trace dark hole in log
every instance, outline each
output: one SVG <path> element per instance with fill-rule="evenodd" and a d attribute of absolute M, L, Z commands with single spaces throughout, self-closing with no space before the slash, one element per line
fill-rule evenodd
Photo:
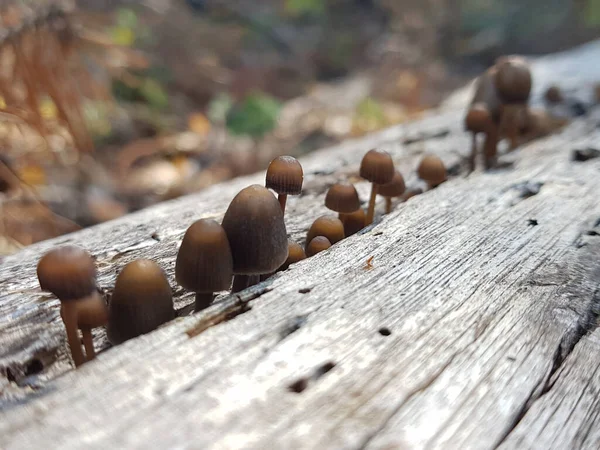
<path fill-rule="evenodd" d="M 383 327 L 378 330 L 378 331 L 380 335 L 385 336 L 389 336 L 391 335 L 391 331 L 387 327 Z"/>
<path fill-rule="evenodd" d="M 32 359 L 34 360 L 30 361 L 26 368 L 26 370 L 25 375 L 28 376 L 37 374 L 43 371 L 44 367 L 42 361 L 38 359 Z"/>
<path fill-rule="evenodd" d="M 288 386 L 289 390 L 296 393 L 300 393 L 304 391 L 308 386 L 308 380 L 305 378 L 301 378 Z"/>
<path fill-rule="evenodd" d="M 302 294 L 305 294 L 310 292 L 311 290 L 311 288 L 303 288 L 298 291 L 298 292 Z"/>

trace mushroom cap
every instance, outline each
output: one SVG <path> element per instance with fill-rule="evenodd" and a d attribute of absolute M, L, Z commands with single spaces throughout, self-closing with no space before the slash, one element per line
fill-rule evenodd
<path fill-rule="evenodd" d="M 352 213 L 360 208 L 360 202 L 358 194 L 353 184 L 345 182 L 337 183 L 330 187 L 326 195 L 325 202 L 325 206 L 331 210 L 340 213 Z"/>
<path fill-rule="evenodd" d="M 441 159 L 434 155 L 425 155 L 419 165 L 417 170 L 419 178 L 426 181 L 429 185 L 437 185 L 445 181 L 447 177 L 446 169 Z"/>
<path fill-rule="evenodd" d="M 172 291 L 163 271 L 155 262 L 145 259 L 138 259 L 127 264 L 122 270 L 117 277 L 114 290 L 109 305 L 109 319 L 107 329 L 108 337 L 111 343 L 118 344 L 134 337 L 150 332 L 162 324 L 171 320 L 175 317 L 172 296 Z"/>
<path fill-rule="evenodd" d="M 278 270 L 282 271 L 288 269 L 290 265 L 298 262 L 304 259 L 306 259 L 306 255 L 304 249 L 297 243 L 290 240 L 288 243 L 288 256 L 286 260 L 282 266 Z"/>
<path fill-rule="evenodd" d="M 529 66 L 524 58 L 516 56 L 499 58 L 496 64 L 497 69 L 495 77 L 495 83 L 498 94 L 502 101 L 508 103 L 526 103 L 530 96 L 532 85 L 532 76 Z"/>
<path fill-rule="evenodd" d="M 233 261 L 230 246 L 227 235 L 222 226 L 212 219 L 200 219 L 192 224 L 188 229 L 185 234 L 177 255 L 175 270 L 175 275 L 177 283 L 186 289 L 194 292 L 209 293 L 229 289 L 233 274 Z"/>
<path fill-rule="evenodd" d="M 391 182 L 384 185 L 380 185 L 378 188 L 378 194 L 385 197 L 399 197 L 405 192 L 406 188 L 404 179 L 402 175 L 399 171 L 395 171 L 394 176 Z"/>
<path fill-rule="evenodd" d="M 288 255 L 288 240 L 282 211 L 279 203 L 273 194 L 263 186 L 257 185 L 251 185 L 238 193 L 231 202 L 222 221 L 222 225 L 227 235 L 231 248 L 233 260 L 233 273 L 247 275 L 266 274 L 276 271 L 285 261 Z"/>
<path fill-rule="evenodd" d="M 41 289 L 52 293 L 62 301 L 77 300 L 85 297 L 96 291 L 96 271 L 94 259 L 86 250 L 78 246 L 72 245 L 66 245 L 50 251 L 43 256 L 38 263 L 37 268 L 37 274 Z"/>
<path fill-rule="evenodd" d="M 303 176 L 303 170 L 301 165 L 296 158 L 289 156 L 279 156 L 272 160 L 268 167 L 266 174 L 266 187 L 273 190 L 279 194 L 298 195 L 302 192 Z"/>
<path fill-rule="evenodd" d="M 482 103 L 474 103 L 470 108 L 465 118 L 465 129 L 472 132 L 477 133 L 481 133 L 486 131 L 491 124 L 492 120 L 490 113 L 486 105 Z"/>
<path fill-rule="evenodd" d="M 334 244 L 345 238 L 344 227 L 340 219 L 336 217 L 328 215 L 324 215 L 315 220 L 308 231 L 306 241 L 307 249 L 311 240 L 318 236 L 322 236 L 327 238 L 331 244 Z"/>
<path fill-rule="evenodd" d="M 366 215 L 363 209 L 361 209 L 349 214 L 344 214 L 341 219 L 342 223 L 343 223 L 345 236 L 348 237 L 355 234 L 360 231 L 365 227 L 366 223 Z"/>
<path fill-rule="evenodd" d="M 316 254 L 328 249 L 332 246 L 331 242 L 324 236 L 315 236 L 309 243 L 307 247 L 307 252 L 306 250 L 307 257 L 315 256 Z"/>
<path fill-rule="evenodd" d="M 365 154 L 362 160 L 360 168 L 360 176 L 365 179 L 375 184 L 381 185 L 389 183 L 392 179 L 394 175 L 394 164 L 392 158 L 387 152 L 381 150 L 373 149 Z"/>
<path fill-rule="evenodd" d="M 550 103 L 552 104 L 556 104 L 561 103 L 564 99 L 562 92 L 558 86 L 554 85 L 552 85 L 546 90 L 545 95 L 545 100 Z"/>

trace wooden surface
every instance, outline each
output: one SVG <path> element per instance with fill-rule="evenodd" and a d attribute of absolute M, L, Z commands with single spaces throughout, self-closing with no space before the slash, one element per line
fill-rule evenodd
<path fill-rule="evenodd" d="M 600 302 L 600 158 L 578 163 L 571 160 L 571 151 L 590 147 L 599 141 L 598 115 L 572 123 L 564 132 L 534 142 L 500 159 L 507 168 L 466 176 L 463 167 L 471 139 L 462 130 L 461 116 L 452 111 L 308 156 L 302 161 L 306 175 L 304 195 L 288 199 L 287 223 L 290 236 L 300 242 L 313 219 L 327 212 L 322 203 L 327 186 L 343 178 L 354 180 L 362 154 L 375 145 L 388 150 L 410 184 L 415 183 L 414 170 L 423 151 L 439 154 L 456 174 L 445 184 L 398 206 L 390 216 L 379 217 L 373 226 L 237 296 L 222 295 L 209 310 L 187 317 L 193 297 L 174 285 L 173 274 L 176 251 L 187 225 L 200 217 L 220 218 L 234 194 L 248 184 L 263 181 L 263 175 L 244 178 L 52 241 L 32 246 L 2 262 L 0 280 L 0 449 L 63 448 L 281 448 L 456 449 L 471 448 L 599 448 L 600 349 L 596 325 Z M 97 256 L 100 288 L 109 296 L 116 274 L 127 262 L 140 257 L 154 258 L 165 269 L 173 286 L 180 317 L 160 330 L 100 353 L 98 360 L 72 371 L 56 300 L 38 290 L 34 267 L 42 252 L 64 241 L 84 245 Z M 368 199 L 369 185 L 356 183 L 363 202 Z M 94 336 L 98 348 L 107 348 L 102 329 Z"/>

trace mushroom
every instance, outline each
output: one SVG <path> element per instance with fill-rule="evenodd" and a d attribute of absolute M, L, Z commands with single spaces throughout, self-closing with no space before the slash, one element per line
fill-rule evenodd
<path fill-rule="evenodd" d="M 524 58 L 516 56 L 500 57 L 496 64 L 495 84 L 498 95 L 503 104 L 501 121 L 500 122 L 500 130 L 503 130 L 510 141 L 512 150 L 517 146 L 518 132 L 518 116 L 524 112 L 531 92 L 532 84 L 532 76 L 529 66 Z"/>
<path fill-rule="evenodd" d="M 249 277 L 274 272 L 284 263 L 288 255 L 288 239 L 281 206 L 269 190 L 259 185 L 251 185 L 238 193 L 231 202 L 222 221 L 222 225 L 228 238 L 231 249 L 233 262 L 234 286 L 232 292 L 238 292 L 251 284 Z"/>
<path fill-rule="evenodd" d="M 303 171 L 302 167 L 295 157 L 287 156 L 279 156 L 272 160 L 269 165 L 266 174 L 266 188 L 271 189 L 277 193 L 282 212 L 285 212 L 285 208 L 288 195 L 298 195 L 302 192 L 303 176 Z"/>
<path fill-rule="evenodd" d="M 94 260 L 88 252 L 80 247 L 72 245 L 67 245 L 50 251 L 41 258 L 37 266 L 37 274 L 41 289 L 52 293 L 61 301 L 61 317 L 64 323 L 71 354 L 76 367 L 94 358 L 95 354 L 91 329 L 105 325 L 107 321 L 107 307 L 96 286 L 96 272 Z M 86 355 L 84 355 L 81 346 L 78 330 L 81 328 Z"/>
<path fill-rule="evenodd" d="M 491 121 L 489 129 L 486 131 L 483 151 L 484 157 L 485 168 L 489 169 L 495 166 L 496 162 L 497 148 L 499 137 L 499 126 L 502 113 L 502 103 L 496 90 L 495 79 L 497 69 L 494 65 L 478 78 L 475 89 L 475 93 L 471 102 L 471 106 L 480 103 L 484 104 L 490 115 Z"/>
<path fill-rule="evenodd" d="M 477 150 L 477 133 L 486 133 L 490 131 L 490 128 L 494 126 L 490 113 L 486 105 L 482 102 L 471 105 L 471 106 L 465 118 L 465 130 L 472 132 L 472 146 L 469 163 L 471 171 L 475 170 Z"/>
<path fill-rule="evenodd" d="M 172 291 L 163 271 L 155 262 L 145 259 L 138 259 L 127 264 L 117 276 L 113 293 L 109 305 L 109 310 L 107 332 L 108 339 L 112 344 L 117 345 L 143 334 L 148 333 L 174 318 L 175 314 L 173 306 Z"/>
<path fill-rule="evenodd" d="M 312 239 L 317 236 L 323 236 L 327 238 L 332 245 L 345 238 L 344 226 L 340 219 L 329 215 L 324 215 L 315 220 L 308 231 L 306 241 L 306 247 L 308 250 L 308 246 Z"/>
<path fill-rule="evenodd" d="M 219 291 L 230 289 L 233 272 L 233 262 L 231 250 L 227 235 L 222 226 L 212 219 L 200 219 L 192 224 L 185 233 L 182 243 L 178 252 L 175 268 L 175 274 L 177 283 L 188 290 L 196 292 L 195 305 L 195 312 L 199 311 L 209 306 L 213 299 L 213 293 Z"/>
<path fill-rule="evenodd" d="M 554 85 L 551 85 L 546 91 L 544 95 L 544 98 L 546 102 L 552 105 L 554 104 L 558 104 L 564 101 L 564 98 L 562 92 L 558 86 Z"/>
<path fill-rule="evenodd" d="M 419 165 L 417 171 L 419 178 L 427 182 L 428 185 L 431 189 L 436 187 L 447 179 L 447 174 L 446 169 L 441 159 L 434 155 L 425 155 Z"/>
<path fill-rule="evenodd" d="M 297 243 L 290 240 L 288 243 L 288 256 L 286 260 L 283 264 L 278 270 L 281 271 L 288 270 L 289 266 L 302 260 L 306 259 L 306 255 L 304 249 Z"/>
<path fill-rule="evenodd" d="M 385 198 L 386 202 L 386 206 L 385 213 L 388 214 L 392 211 L 392 198 L 399 197 L 403 195 L 406 189 L 404 179 L 400 172 L 396 171 L 395 172 L 391 182 L 384 185 L 379 186 L 378 190 L 379 194 Z"/>
<path fill-rule="evenodd" d="M 375 203 L 378 187 L 378 185 L 382 185 L 391 182 L 394 175 L 394 165 L 391 156 L 386 152 L 381 150 L 373 149 L 366 153 L 362 160 L 360 168 L 360 176 L 372 183 L 372 188 L 366 218 L 366 225 L 373 223 Z"/>
<path fill-rule="evenodd" d="M 322 236 L 315 236 L 309 243 L 307 247 L 307 252 L 306 250 L 307 257 L 311 257 L 321 252 L 330 248 L 332 244 L 326 237 Z"/>
<path fill-rule="evenodd" d="M 344 214 L 342 220 L 344 230 L 345 238 L 355 234 L 364 228 L 366 220 L 366 214 L 362 208 L 350 214 Z"/>
<path fill-rule="evenodd" d="M 325 206 L 329 209 L 339 214 L 339 219 L 343 221 L 343 216 L 346 214 L 352 213 L 360 209 L 360 202 L 358 194 L 353 184 L 345 182 L 337 183 L 331 186 L 328 191 L 325 198 Z"/>

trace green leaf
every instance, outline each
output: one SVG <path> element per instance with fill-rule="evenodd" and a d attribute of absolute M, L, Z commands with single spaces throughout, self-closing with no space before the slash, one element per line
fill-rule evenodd
<path fill-rule="evenodd" d="M 301 16 L 308 15 L 321 16 L 325 14 L 326 9 L 324 0 L 286 0 L 285 5 L 285 9 L 287 13 L 293 16 Z"/>
<path fill-rule="evenodd" d="M 227 127 L 233 134 L 242 135 L 249 135 L 255 137 L 260 137 L 275 128 L 281 107 L 280 103 L 274 98 L 263 93 L 256 92 L 249 95 L 242 104 L 232 109 L 227 116 Z"/>
<path fill-rule="evenodd" d="M 600 26 L 600 0 L 588 0 L 586 4 L 584 16 L 584 22 L 587 27 L 596 27 Z"/>
<path fill-rule="evenodd" d="M 119 27 L 128 28 L 132 29 L 136 28 L 138 23 L 138 19 L 136 14 L 133 10 L 126 8 L 119 8 L 116 13 L 116 21 Z"/>
<path fill-rule="evenodd" d="M 146 78 L 140 87 L 140 94 L 151 107 L 158 110 L 165 109 L 168 105 L 168 96 L 162 87 L 157 81 L 150 78 Z"/>

